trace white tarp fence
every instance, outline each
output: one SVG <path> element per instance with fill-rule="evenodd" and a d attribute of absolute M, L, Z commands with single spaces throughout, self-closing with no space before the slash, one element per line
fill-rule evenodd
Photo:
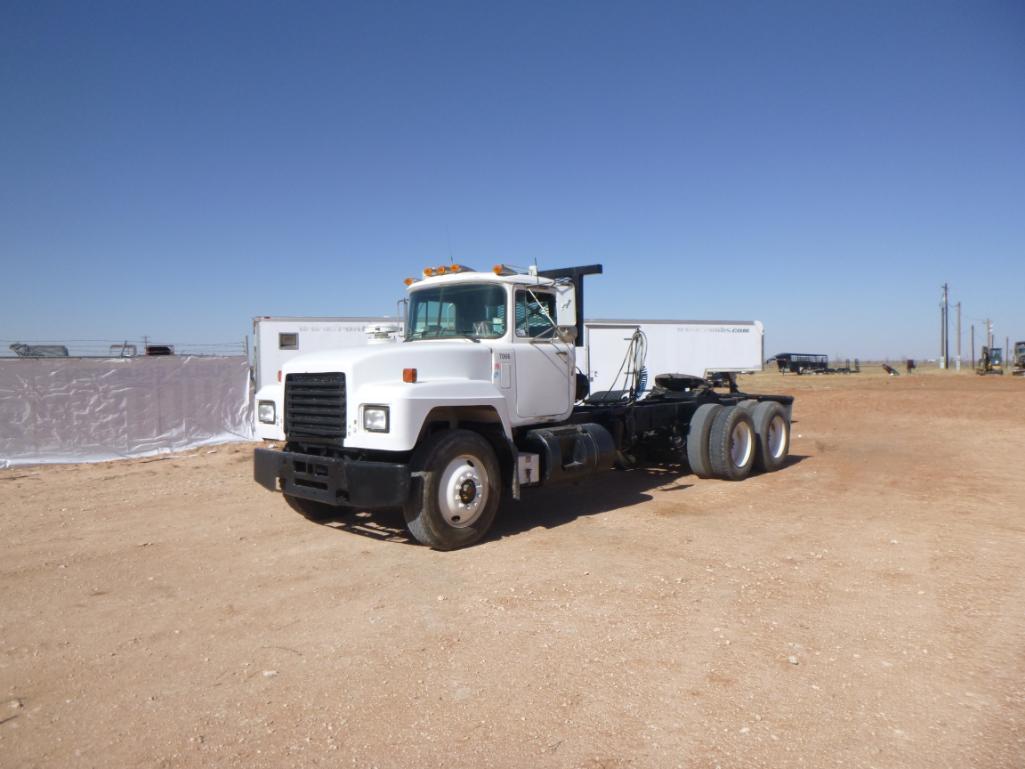
<path fill-rule="evenodd" d="M 248 360 L 244 357 L 171 356 L 128 359 L 0 359 L 0 468 L 25 464 L 100 461 L 165 453 L 198 446 L 253 438 Z"/>

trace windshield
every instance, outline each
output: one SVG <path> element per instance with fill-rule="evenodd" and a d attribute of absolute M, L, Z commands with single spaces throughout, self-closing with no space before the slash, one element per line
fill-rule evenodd
<path fill-rule="evenodd" d="M 506 293 L 502 286 L 491 284 L 452 284 L 417 290 L 410 295 L 409 319 L 406 340 L 465 337 L 476 338 L 499 338 L 506 333 Z"/>

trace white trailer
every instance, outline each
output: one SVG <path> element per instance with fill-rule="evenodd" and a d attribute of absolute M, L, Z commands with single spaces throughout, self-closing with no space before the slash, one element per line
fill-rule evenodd
<path fill-rule="evenodd" d="M 299 355 L 313 352 L 363 346 L 373 341 L 396 342 L 401 334 L 402 319 L 395 317 L 284 317 L 260 316 L 253 319 L 255 401 L 254 424 L 257 437 L 266 440 L 284 440 L 281 407 L 283 390 L 278 375 L 285 363 Z M 373 334 L 372 329 L 379 329 L 381 333 Z"/>
<path fill-rule="evenodd" d="M 621 370 L 633 334 L 640 329 L 647 338 L 646 370 L 652 373 L 645 390 L 654 386 L 653 376 L 658 373 L 671 373 L 702 377 L 714 372 L 742 373 L 762 370 L 764 358 L 763 325 L 758 321 L 648 320 L 630 319 L 592 319 L 584 322 L 584 345 L 578 349 L 578 366 L 588 377 L 591 393 L 626 388 Z M 256 401 L 254 424 L 257 437 L 266 440 L 283 440 L 282 409 L 282 387 L 277 375 L 286 362 L 303 353 L 362 346 L 374 341 L 397 341 L 403 326 L 402 319 L 395 317 L 277 317 L 262 316 L 253 319 Z M 396 329 L 386 339 L 367 332 L 374 327 Z"/>
<path fill-rule="evenodd" d="M 655 374 L 668 373 L 704 377 L 716 372 L 744 373 L 762 370 L 764 358 L 764 330 L 761 321 L 735 321 L 598 319 L 585 321 L 583 356 L 578 355 L 578 364 L 589 380 L 591 393 L 626 388 L 621 370 L 625 371 L 624 360 L 634 334 L 639 330 L 646 336 L 647 352 L 644 367 L 651 373 L 646 390 L 652 388 Z"/>

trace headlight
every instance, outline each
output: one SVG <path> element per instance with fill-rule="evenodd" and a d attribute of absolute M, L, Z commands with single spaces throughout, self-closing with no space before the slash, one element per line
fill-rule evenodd
<path fill-rule="evenodd" d="M 388 432 L 389 428 L 389 408 L 386 406 L 365 406 L 363 410 L 363 425 L 365 430 L 375 432 Z"/>
<path fill-rule="evenodd" d="M 276 407 L 274 401 L 259 401 L 258 406 L 258 418 L 260 422 L 274 424 L 276 417 Z"/>

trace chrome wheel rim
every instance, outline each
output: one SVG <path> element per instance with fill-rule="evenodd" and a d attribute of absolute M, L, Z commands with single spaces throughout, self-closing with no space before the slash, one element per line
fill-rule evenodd
<path fill-rule="evenodd" d="M 782 457 L 786 447 L 787 429 L 786 421 L 782 416 L 778 414 L 770 421 L 767 432 L 767 446 L 769 453 L 774 459 L 778 459 Z"/>
<path fill-rule="evenodd" d="M 752 432 L 750 425 L 742 421 L 737 423 L 731 431 L 730 442 L 730 452 L 731 460 L 736 467 L 744 467 L 751 459 L 753 447 Z"/>
<path fill-rule="evenodd" d="M 439 484 L 439 508 L 442 516 L 446 523 L 455 528 L 463 528 L 471 525 L 479 518 L 487 503 L 489 495 L 489 487 L 487 471 L 477 457 L 470 455 L 459 455 L 450 461 L 443 471 Z"/>

